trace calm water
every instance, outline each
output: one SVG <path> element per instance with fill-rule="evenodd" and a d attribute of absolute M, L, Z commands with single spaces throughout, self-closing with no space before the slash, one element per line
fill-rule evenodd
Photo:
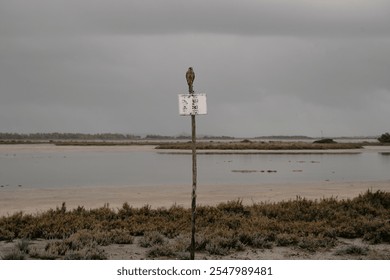
<path fill-rule="evenodd" d="M 43 187 L 126 185 L 166 185 L 191 184 L 191 155 L 182 155 L 160 154 L 155 151 L 89 151 L 53 150 L 49 152 L 25 151 L 21 152 L 9 151 L 3 148 L 0 152 L 0 184 L 4 187 L 13 187 L 17 186 L 38 188 Z M 357 181 L 390 180 L 390 155 L 386 155 L 374 150 L 365 150 L 359 154 L 263 154 L 241 155 L 198 155 L 198 184 L 250 184 L 319 181 Z M 267 172 L 269 170 L 277 172 Z"/>

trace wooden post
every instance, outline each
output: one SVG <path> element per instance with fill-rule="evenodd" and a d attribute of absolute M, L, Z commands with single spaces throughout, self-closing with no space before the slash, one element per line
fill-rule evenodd
<path fill-rule="evenodd" d="M 196 229 L 195 225 L 196 217 L 196 200 L 197 194 L 196 196 L 197 180 L 197 165 L 196 144 L 196 124 L 195 115 L 191 115 L 192 137 L 192 182 L 193 180 L 192 187 L 192 197 L 191 195 L 192 201 L 192 207 L 191 226 L 192 224 L 191 231 L 191 246 L 190 259 L 193 260 L 195 259 L 195 235 Z"/>
<path fill-rule="evenodd" d="M 192 138 L 192 182 L 193 180 L 192 187 L 192 196 L 191 194 L 192 201 L 191 206 L 192 204 L 191 227 L 191 240 L 190 257 L 191 261 L 195 259 L 195 235 L 196 229 L 195 225 L 196 215 L 196 199 L 197 177 L 197 169 L 196 146 L 196 125 L 195 112 L 192 112 L 191 116 Z M 189 67 L 186 73 L 186 78 L 189 90 L 189 95 L 194 96 L 193 83 L 195 78 L 195 74 L 192 67 Z M 194 108 L 195 104 L 190 104 L 191 107 Z M 192 97 L 192 103 L 194 100 Z"/>
<path fill-rule="evenodd" d="M 195 74 L 192 67 L 189 67 L 186 73 L 186 77 L 190 99 L 192 104 L 188 104 L 188 102 L 184 101 L 183 111 L 187 111 L 189 106 L 190 109 L 192 134 L 192 189 L 192 196 L 191 194 L 192 201 L 191 205 L 192 210 L 191 219 L 191 236 L 190 257 L 191 261 L 195 259 L 195 246 L 196 218 L 196 203 L 197 173 L 197 166 L 196 143 L 196 114 L 201 112 L 204 114 L 207 112 L 205 100 L 205 94 L 203 99 L 205 103 L 202 106 L 202 110 L 200 110 L 198 96 L 195 96 L 193 88 L 193 83 L 195 78 Z"/>
<path fill-rule="evenodd" d="M 206 93 L 195 94 L 193 87 L 193 82 L 195 78 L 195 74 L 192 68 L 193 67 L 189 67 L 186 73 L 186 78 L 188 86 L 188 90 L 189 94 L 179 94 L 179 114 L 183 116 L 191 116 L 192 144 L 192 189 L 191 200 L 192 198 L 191 207 L 191 236 L 190 255 L 190 259 L 193 260 L 195 259 L 195 251 L 196 215 L 196 200 L 197 196 L 196 192 L 197 186 L 197 163 L 196 140 L 196 115 L 207 115 Z"/>

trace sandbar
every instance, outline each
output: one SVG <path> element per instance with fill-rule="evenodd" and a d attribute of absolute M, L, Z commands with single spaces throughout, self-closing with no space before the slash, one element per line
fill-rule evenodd
<path fill-rule="evenodd" d="M 105 186 L 83 187 L 41 188 L 28 189 L 23 187 L 17 188 L 4 187 L 0 189 L 0 216 L 5 216 L 20 212 L 33 214 L 60 207 L 64 201 L 68 210 L 80 206 L 89 209 L 107 206 L 113 209 L 119 209 L 125 202 L 136 208 L 148 205 L 153 208 L 167 207 L 178 205 L 187 208 L 191 208 L 191 197 L 192 185 L 128 186 Z M 333 197 L 339 199 L 346 199 L 355 197 L 369 190 L 375 191 L 380 190 L 390 192 L 390 180 L 385 181 L 349 182 L 313 182 L 278 184 L 236 185 L 197 185 L 197 205 L 216 205 L 223 202 L 240 199 L 247 205 L 264 202 L 275 202 L 294 199 L 298 197 L 310 199 L 317 199 Z"/>

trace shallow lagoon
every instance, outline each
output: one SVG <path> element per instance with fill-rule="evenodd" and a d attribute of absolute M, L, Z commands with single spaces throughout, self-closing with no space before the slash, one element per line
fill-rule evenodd
<path fill-rule="evenodd" d="M 52 188 L 70 186 L 113 186 L 172 185 L 191 184 L 191 154 L 171 154 L 161 153 L 150 148 L 124 147 L 74 148 L 65 148 L 48 145 L 24 146 L 8 146 L 2 145 L 0 149 L 0 185 L 4 187 L 43 188 Z M 229 184 L 246 185 L 250 184 L 325 181 L 357 181 L 390 180 L 390 163 L 389 148 L 368 147 L 359 153 L 322 154 L 226 154 L 198 155 L 198 183 L 208 185 L 220 185 Z"/>

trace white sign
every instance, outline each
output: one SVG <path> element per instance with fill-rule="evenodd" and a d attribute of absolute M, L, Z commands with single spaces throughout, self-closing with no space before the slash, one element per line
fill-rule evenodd
<path fill-rule="evenodd" d="M 179 99 L 179 114 L 183 116 L 194 115 L 202 115 L 207 114 L 206 94 L 202 93 L 198 94 L 192 94 L 194 95 L 186 94 L 182 94 L 178 95 Z"/>

